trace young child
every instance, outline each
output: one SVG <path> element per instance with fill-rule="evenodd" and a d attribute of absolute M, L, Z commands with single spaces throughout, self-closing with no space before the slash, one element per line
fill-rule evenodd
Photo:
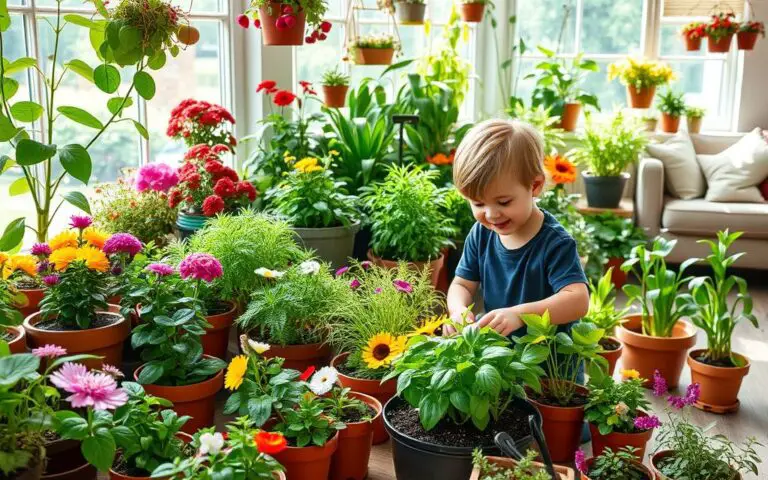
<path fill-rule="evenodd" d="M 449 314 L 454 321 L 461 322 L 465 311 L 469 322 L 475 322 L 475 316 L 468 311 L 478 286 L 482 285 L 486 314 L 477 321 L 478 326 L 489 326 L 504 336 L 521 336 L 526 333 L 520 315 L 525 313 L 542 314 L 548 309 L 553 324 L 558 324 L 563 329 L 587 313 L 589 300 L 586 276 L 582 269 L 574 240 L 552 215 L 538 208 L 534 199 L 541 193 L 545 180 L 543 169 L 543 145 L 539 134 L 529 125 L 518 121 L 488 120 L 477 125 L 468 132 L 458 148 L 453 168 L 453 177 L 456 188 L 469 200 L 476 222 L 465 241 L 463 253 L 447 296 Z M 447 334 L 455 333 L 453 328 L 446 326 Z"/>

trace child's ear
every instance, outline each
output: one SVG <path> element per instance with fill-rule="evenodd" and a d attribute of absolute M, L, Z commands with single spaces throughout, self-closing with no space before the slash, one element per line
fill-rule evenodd
<path fill-rule="evenodd" d="M 534 197 L 538 197 L 543 190 L 545 183 L 545 178 L 543 175 L 539 175 L 534 178 L 532 185 L 532 192 Z"/>

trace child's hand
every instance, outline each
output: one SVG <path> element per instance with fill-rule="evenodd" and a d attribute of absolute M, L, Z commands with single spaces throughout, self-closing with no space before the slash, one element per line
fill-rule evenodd
<path fill-rule="evenodd" d="M 480 320 L 477 324 L 480 328 L 488 326 L 496 331 L 503 336 L 507 336 L 524 325 L 517 312 L 513 307 L 508 308 L 503 308 L 490 311 L 484 316 Z"/>
<path fill-rule="evenodd" d="M 466 316 L 466 323 L 473 323 L 475 320 L 475 316 L 471 310 L 467 309 L 462 312 L 454 312 L 451 316 L 451 320 L 456 323 L 461 325 L 465 323 L 464 317 Z M 457 333 L 456 329 L 452 326 L 446 323 L 443 327 L 443 335 L 453 335 Z"/>

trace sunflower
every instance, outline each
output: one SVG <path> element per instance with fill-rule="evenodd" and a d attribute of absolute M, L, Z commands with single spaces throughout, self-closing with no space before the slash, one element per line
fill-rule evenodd
<path fill-rule="evenodd" d="M 10 257 L 10 268 L 11 272 L 16 271 L 22 271 L 31 277 L 35 277 L 37 274 L 37 258 L 32 255 L 26 255 L 18 254 Z"/>
<path fill-rule="evenodd" d="M 86 246 L 77 249 L 76 254 L 76 260 L 83 260 L 89 269 L 101 272 L 106 272 L 110 267 L 110 263 L 106 255 L 100 249 L 90 246 Z"/>
<path fill-rule="evenodd" d="M 437 330 L 444 324 L 447 319 L 446 315 L 442 315 L 438 317 L 434 316 L 425 320 L 418 328 L 411 332 L 408 336 L 413 336 L 422 335 L 431 336 L 435 335 Z"/>
<path fill-rule="evenodd" d="M 106 241 L 110 235 L 107 233 L 94 227 L 87 227 L 83 232 L 83 239 L 90 245 L 99 249 L 103 248 Z"/>
<path fill-rule="evenodd" d="M 310 173 L 323 170 L 323 167 L 318 165 L 318 159 L 310 157 L 305 157 L 299 161 L 294 165 L 294 169 L 299 171 L 303 173 Z"/>
<path fill-rule="evenodd" d="M 77 233 L 71 230 L 67 230 L 60 233 L 54 237 L 49 241 L 49 245 L 52 251 L 55 251 L 62 248 L 73 247 L 79 247 Z"/>
<path fill-rule="evenodd" d="M 227 368 L 225 379 L 225 388 L 233 391 L 238 389 L 241 385 L 248 366 L 248 357 L 244 355 L 238 355 L 233 358 Z"/>
<path fill-rule="evenodd" d="M 574 164 L 565 157 L 560 155 L 550 155 L 545 157 L 544 162 L 545 168 L 551 177 L 553 182 L 560 184 L 573 183 L 576 179 L 576 168 Z"/>
<path fill-rule="evenodd" d="M 407 339 L 405 336 L 395 337 L 389 333 L 381 332 L 370 338 L 362 353 L 362 358 L 368 368 L 375 369 L 391 364 L 392 360 L 404 350 Z"/>
<path fill-rule="evenodd" d="M 632 369 L 622 369 L 621 372 L 622 377 L 624 380 L 633 379 L 637 379 L 640 377 L 640 373 L 636 370 Z"/>
<path fill-rule="evenodd" d="M 69 265 L 73 261 L 77 258 L 77 249 L 70 246 L 57 249 L 52 252 L 49 258 L 50 263 L 52 263 L 57 271 L 61 271 L 65 270 Z"/>

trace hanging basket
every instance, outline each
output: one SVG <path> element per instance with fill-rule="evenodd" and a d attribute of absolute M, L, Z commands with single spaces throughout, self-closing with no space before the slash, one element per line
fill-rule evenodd
<path fill-rule="evenodd" d="M 403 25 L 422 25 L 424 22 L 426 7 L 425 3 L 412 3 L 405 1 L 400 2 L 396 2 L 396 12 L 399 23 Z"/>
<path fill-rule="evenodd" d="M 462 21 L 469 23 L 478 23 L 482 21 L 484 13 L 485 7 L 485 2 L 477 2 L 473 3 L 459 3 L 459 13 Z"/>
<path fill-rule="evenodd" d="M 355 63 L 359 65 L 391 65 L 394 54 L 394 48 L 355 48 Z"/>
<path fill-rule="evenodd" d="M 733 37 L 733 34 L 728 34 L 715 41 L 712 37 L 708 37 L 708 51 L 711 53 L 727 53 L 730 49 Z"/>
<path fill-rule="evenodd" d="M 278 18 L 282 15 L 282 4 L 272 1 L 269 5 L 260 7 L 259 12 L 259 17 L 261 21 L 264 45 L 271 46 L 303 46 L 306 21 L 305 11 L 301 10 L 296 13 L 292 17 L 295 21 L 294 25 L 289 28 L 278 28 L 277 25 Z"/>
<path fill-rule="evenodd" d="M 702 44 L 702 38 L 700 37 L 693 38 L 689 37 L 685 37 L 686 49 L 688 51 L 700 51 Z"/>
<path fill-rule="evenodd" d="M 656 86 L 651 86 L 637 89 L 633 86 L 627 86 L 629 102 L 631 108 L 649 108 L 653 102 Z"/>
<path fill-rule="evenodd" d="M 758 32 L 739 32 L 737 35 L 737 45 L 739 50 L 749 51 L 753 50 L 757 41 L 758 37 Z"/>

